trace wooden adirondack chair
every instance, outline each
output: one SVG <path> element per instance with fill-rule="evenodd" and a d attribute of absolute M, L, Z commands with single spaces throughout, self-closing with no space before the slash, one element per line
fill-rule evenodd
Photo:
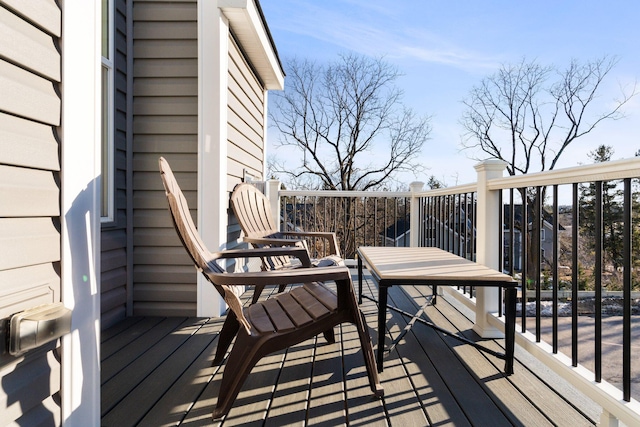
<path fill-rule="evenodd" d="M 191 217 L 187 203 L 166 160 L 160 157 L 160 170 L 172 218 L 179 237 L 198 270 L 209 280 L 227 303 L 230 309 L 220 334 L 214 363 L 221 361 L 235 335 L 236 340 L 227 359 L 215 409 L 212 414 L 214 419 L 227 414 L 250 371 L 263 356 L 306 340 L 341 323 L 349 322 L 354 324 L 357 329 L 371 388 L 375 396 L 380 397 L 384 392 L 379 381 L 370 338 L 365 329 L 365 320 L 357 304 L 349 270 L 342 266 L 275 270 L 246 273 L 225 273 L 217 263 L 219 259 L 255 256 L 262 257 L 294 253 L 308 260 L 308 253 L 304 248 L 286 247 L 214 252 L 209 252 L 199 235 Z M 251 305 L 244 310 L 231 285 L 275 285 L 305 283 L 291 291 Z M 328 288 L 324 282 L 335 281 L 337 293 Z"/>
<path fill-rule="evenodd" d="M 271 210 L 269 201 L 263 193 L 253 185 L 248 183 L 241 183 L 236 186 L 231 196 L 230 203 L 244 235 L 244 240 L 256 248 L 284 246 L 294 246 L 307 247 L 304 239 L 323 239 L 328 249 L 328 256 L 315 260 L 310 260 L 313 266 L 345 265 L 340 257 L 340 253 L 335 232 L 279 231 Z M 289 256 L 271 256 L 262 259 L 264 270 L 296 267 L 300 264 L 295 264 Z M 257 301 L 263 289 L 260 285 L 255 287 L 253 298 L 253 302 Z M 279 292 L 284 291 L 281 286 Z"/>

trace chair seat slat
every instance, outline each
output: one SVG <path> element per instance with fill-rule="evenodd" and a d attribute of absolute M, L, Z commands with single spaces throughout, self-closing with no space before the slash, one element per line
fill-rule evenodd
<path fill-rule="evenodd" d="M 330 310 L 320 301 L 305 287 L 299 287 L 292 290 L 290 293 L 299 303 L 312 318 L 316 320 L 321 318 L 334 311 L 335 310 Z"/>
<path fill-rule="evenodd" d="M 300 327 L 312 322 L 313 318 L 308 314 L 295 298 L 288 293 L 284 293 L 284 294 L 277 296 L 277 300 L 282 306 L 291 320 L 296 326 L 296 327 Z"/>
<path fill-rule="evenodd" d="M 304 284 L 304 288 L 308 290 L 310 293 L 330 310 L 333 311 L 337 310 L 337 297 L 336 293 L 321 283 L 317 282 L 312 283 Z"/>
<path fill-rule="evenodd" d="M 271 321 L 275 327 L 275 331 L 280 332 L 284 332 L 292 330 L 296 327 L 280 304 L 277 298 L 273 298 L 264 301 L 260 303 L 266 311 Z"/>
<path fill-rule="evenodd" d="M 253 328 L 254 328 L 260 333 L 272 332 L 276 330 L 275 325 L 271 321 L 269 316 L 261 304 L 256 304 L 249 307 L 245 312 L 245 316 Z"/>

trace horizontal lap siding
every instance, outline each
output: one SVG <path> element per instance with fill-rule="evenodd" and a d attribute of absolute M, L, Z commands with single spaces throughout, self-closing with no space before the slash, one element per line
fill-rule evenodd
<path fill-rule="evenodd" d="M 7 354 L 4 334 L 6 323 L 12 314 L 35 306 L 60 300 L 60 198 L 59 176 L 60 170 L 58 131 L 60 120 L 61 104 L 59 87 L 61 76 L 61 58 L 57 47 L 61 31 L 61 11 L 54 0 L 0 0 L 0 301 L 0 409 L 0 424 L 37 425 L 60 425 L 60 409 L 55 402 L 60 388 L 60 365 L 53 351 L 59 343 L 55 342 L 16 358 Z"/>
<path fill-rule="evenodd" d="M 243 178 L 245 171 L 255 178 L 260 180 L 264 179 L 263 170 L 265 127 L 264 119 L 265 101 L 263 86 L 255 75 L 234 38 L 230 35 L 229 39 L 228 104 L 228 122 L 227 131 L 228 135 L 227 188 L 230 193 Z M 230 213 L 228 225 L 227 238 L 228 242 L 236 242 L 241 238 L 239 226 L 234 216 Z"/>
<path fill-rule="evenodd" d="M 229 42 L 228 129 L 228 190 L 232 191 L 234 186 L 241 181 L 245 170 L 257 179 L 262 179 L 263 166 L 265 129 L 264 116 L 265 107 L 263 86 L 253 72 L 234 39 L 230 37 Z"/>
<path fill-rule="evenodd" d="M 158 170 L 158 156 L 167 158 L 191 206 L 195 209 L 197 202 L 197 1 L 172 2 L 135 0 L 133 7 L 134 32 L 133 49 L 134 60 L 133 79 L 133 264 L 133 315 L 196 315 L 196 272 L 174 231 Z"/>
<path fill-rule="evenodd" d="M 127 41 L 126 28 L 126 0 L 116 0 L 114 6 L 114 52 L 114 88 L 115 92 L 114 101 L 114 142 L 115 154 L 114 159 L 115 183 L 115 217 L 113 222 L 103 224 L 101 235 L 101 327 L 104 329 L 125 318 L 127 311 L 127 289 L 128 285 L 127 262 L 127 183 L 126 179 L 127 157 Z"/>

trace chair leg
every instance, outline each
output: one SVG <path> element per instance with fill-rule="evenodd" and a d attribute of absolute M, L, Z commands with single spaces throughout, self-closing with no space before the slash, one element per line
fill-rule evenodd
<path fill-rule="evenodd" d="M 241 388 L 249 374 L 253 368 L 263 355 L 264 351 L 261 351 L 265 340 L 257 340 L 241 331 L 238 335 L 236 342 L 225 365 L 223 376 L 218 394 L 218 400 L 212 414 L 213 419 L 219 418 L 227 414 L 231 408 Z"/>
<path fill-rule="evenodd" d="M 265 286 L 266 285 L 255 285 L 254 287 L 254 291 L 252 299 L 252 304 L 255 304 L 258 300 Z"/>
<path fill-rule="evenodd" d="M 237 334 L 240 325 L 233 311 L 229 310 L 222 328 L 219 334 L 215 357 L 211 365 L 214 366 L 220 364 L 224 358 L 224 356 L 231 343 Z"/>
<path fill-rule="evenodd" d="M 365 329 L 366 322 L 363 313 L 357 308 L 354 317 L 355 317 L 354 321 L 359 337 L 367 371 L 371 389 L 376 397 L 380 397 L 384 396 L 384 390 L 380 382 L 377 369 L 370 336 Z"/>
<path fill-rule="evenodd" d="M 324 337 L 326 341 L 330 344 L 334 344 L 336 342 L 334 328 L 331 328 L 323 332 Z"/>

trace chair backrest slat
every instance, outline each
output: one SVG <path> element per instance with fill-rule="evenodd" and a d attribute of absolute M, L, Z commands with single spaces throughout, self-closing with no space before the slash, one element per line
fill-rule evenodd
<path fill-rule="evenodd" d="M 250 238 L 269 237 L 277 237 L 279 230 L 272 214 L 271 207 L 269 200 L 257 187 L 249 183 L 239 183 L 234 189 L 231 196 L 230 202 L 239 224 L 245 236 Z M 268 269 L 279 269 L 291 265 L 291 258 L 287 256 L 274 256 L 263 259 L 264 267 Z"/>
<path fill-rule="evenodd" d="M 234 210 L 239 217 L 238 219 L 242 229 L 246 236 L 251 237 L 261 237 L 273 234 L 279 232 L 274 220 L 268 199 L 255 186 L 248 183 L 242 183 L 237 185 L 231 197 L 231 203 Z"/>
<path fill-rule="evenodd" d="M 180 240 L 192 259 L 197 269 L 203 273 L 225 300 L 243 326 L 249 330 L 249 325 L 242 311 L 242 304 L 237 296 L 229 286 L 216 284 L 207 273 L 211 272 L 220 274 L 225 272 L 215 261 L 215 257 L 206 247 L 199 234 L 191 216 L 187 201 L 175 178 L 167 160 L 160 156 L 159 163 L 160 171 L 174 225 Z"/>

